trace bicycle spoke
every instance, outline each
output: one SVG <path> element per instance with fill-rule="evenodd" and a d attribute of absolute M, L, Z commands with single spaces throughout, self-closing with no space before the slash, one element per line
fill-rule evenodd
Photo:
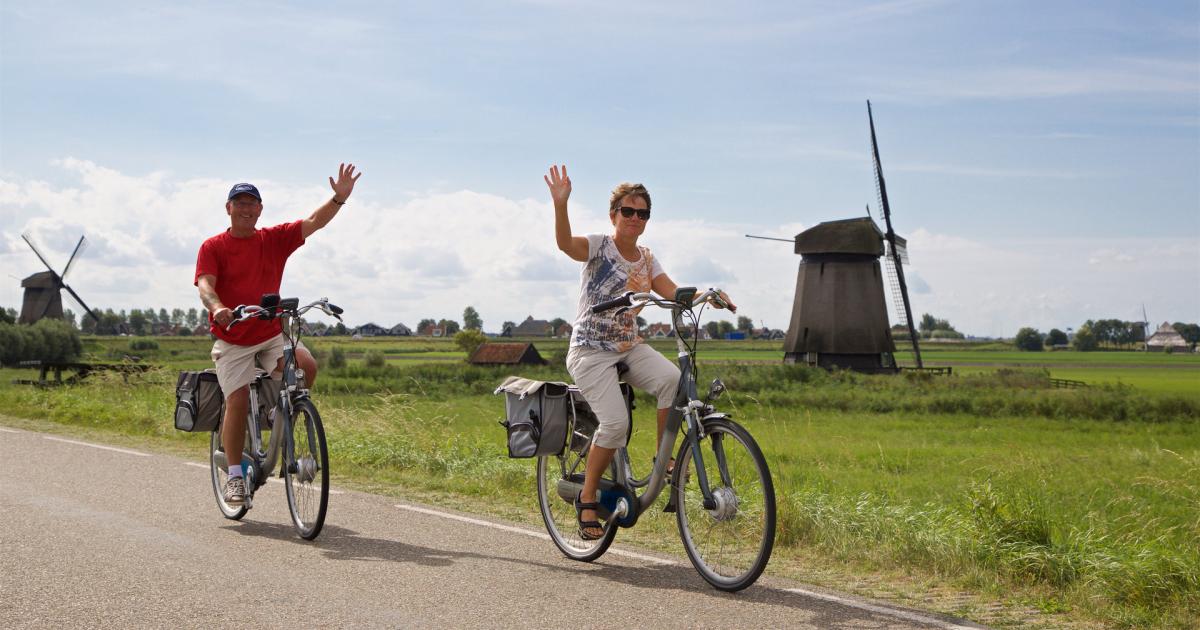
<path fill-rule="evenodd" d="M 715 506 L 711 510 L 704 507 L 704 496 L 696 479 L 700 476 L 690 448 L 684 448 L 679 462 L 689 479 L 677 492 L 678 502 L 677 518 L 681 535 L 690 559 L 705 578 L 716 587 L 728 590 L 738 590 L 754 582 L 765 567 L 773 542 L 775 521 L 773 489 L 767 467 L 757 446 L 745 430 L 730 421 L 719 421 L 708 425 L 710 447 L 702 462 Z"/>

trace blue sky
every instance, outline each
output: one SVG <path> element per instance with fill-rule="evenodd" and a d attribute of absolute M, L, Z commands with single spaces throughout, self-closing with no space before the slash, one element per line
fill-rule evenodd
<path fill-rule="evenodd" d="M 325 180 L 344 159 L 358 163 L 365 174 L 347 213 L 293 260 L 295 291 L 330 295 L 352 289 L 353 321 L 457 317 L 473 302 L 489 327 L 528 314 L 571 317 L 578 271 L 553 249 L 551 216 L 541 175 L 552 161 L 570 164 L 580 227 L 603 231 L 607 191 L 621 180 L 644 181 L 654 195 L 656 218 L 645 238 L 678 282 L 724 285 L 761 322 L 785 327 L 798 260 L 781 244 L 747 242 L 744 232 L 790 235 L 820 221 L 856 216 L 875 204 L 864 101 L 872 100 L 897 231 L 912 236 L 913 274 L 925 288 L 915 306 L 981 335 L 1012 335 L 1020 325 L 1071 327 L 1090 317 L 1135 318 L 1145 302 L 1152 320 L 1200 320 L 1200 10 L 1195 2 L 964 2 L 905 0 L 889 2 L 698 3 L 694 2 L 260 3 L 4 3 L 0 17 L 0 263 L 19 278 L 38 269 L 18 235 L 28 229 L 63 260 L 80 230 L 94 242 L 77 269 L 76 288 L 96 306 L 195 305 L 188 260 L 203 237 L 221 230 L 223 191 L 238 180 L 259 182 L 267 199 L 266 222 L 301 217 L 323 200 Z M 19 304 L 19 288 L 6 276 L 0 304 Z"/>

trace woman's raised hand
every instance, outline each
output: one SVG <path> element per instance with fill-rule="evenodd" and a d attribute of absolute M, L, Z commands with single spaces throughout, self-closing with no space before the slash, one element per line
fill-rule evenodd
<path fill-rule="evenodd" d="M 544 178 L 550 190 L 555 205 L 566 205 L 572 189 L 571 182 L 567 174 L 567 170 L 565 164 L 561 168 L 561 175 L 558 165 L 553 165 L 548 174 Z"/>

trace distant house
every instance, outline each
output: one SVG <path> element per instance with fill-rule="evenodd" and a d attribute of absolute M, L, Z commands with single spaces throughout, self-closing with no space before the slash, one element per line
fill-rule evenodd
<path fill-rule="evenodd" d="M 475 365 L 504 365 L 533 364 L 542 365 L 547 363 L 541 356 L 533 345 L 528 343 L 483 343 L 469 356 L 468 362 Z"/>
<path fill-rule="evenodd" d="M 427 324 L 426 326 L 418 331 L 418 335 L 434 337 L 443 337 L 445 333 L 444 328 L 439 327 L 435 324 Z"/>
<path fill-rule="evenodd" d="M 178 334 L 179 327 L 169 322 L 156 322 L 151 325 L 150 334 L 158 336 L 173 336 Z"/>
<path fill-rule="evenodd" d="M 672 328 L 670 324 L 664 323 L 654 323 L 648 325 L 643 333 L 643 337 L 648 338 L 666 338 L 672 336 Z"/>
<path fill-rule="evenodd" d="M 555 336 L 561 338 L 567 338 L 571 336 L 573 330 L 571 324 L 563 323 L 557 328 Z"/>
<path fill-rule="evenodd" d="M 554 329 L 547 320 L 535 320 L 532 316 L 528 316 L 524 321 L 513 329 L 512 336 L 517 337 L 548 337 L 553 335 Z"/>
<path fill-rule="evenodd" d="M 370 337 L 386 335 L 389 333 L 389 329 L 384 328 L 372 322 L 359 326 L 354 330 L 354 334 L 363 337 Z"/>
<path fill-rule="evenodd" d="M 1189 350 L 1190 346 L 1180 333 L 1173 328 L 1169 322 L 1164 322 L 1146 341 L 1146 350 L 1152 352 L 1185 352 Z"/>
<path fill-rule="evenodd" d="M 769 340 L 776 340 L 785 338 L 786 334 L 783 330 L 765 327 L 761 328 L 753 329 L 750 335 L 752 339 Z"/>
<path fill-rule="evenodd" d="M 197 325 L 192 331 L 192 334 L 198 336 L 207 335 L 211 333 L 210 325 L 207 323 Z"/>
<path fill-rule="evenodd" d="M 389 330 L 389 334 L 393 336 L 412 336 L 412 330 L 408 327 L 402 323 L 398 323 Z"/>

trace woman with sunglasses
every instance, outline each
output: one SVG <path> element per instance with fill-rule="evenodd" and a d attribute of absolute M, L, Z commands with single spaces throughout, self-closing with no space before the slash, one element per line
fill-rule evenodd
<path fill-rule="evenodd" d="M 619 388 L 616 364 L 621 361 L 629 367 L 623 378 L 631 385 L 649 392 L 657 398 L 657 437 L 661 439 L 680 375 L 679 368 L 639 337 L 636 311 L 592 313 L 591 306 L 622 296 L 625 292 L 653 292 L 671 300 L 677 288 L 648 248 L 637 244 L 651 215 L 651 198 L 642 184 L 621 183 L 611 192 L 609 212 L 613 234 L 572 235 L 567 206 L 572 186 L 565 167 L 553 166 L 544 177 L 554 202 L 556 239 L 559 249 L 575 260 L 585 264 L 581 274 L 581 291 L 566 362 L 568 370 L 600 422 L 587 462 L 584 485 L 575 503 L 581 539 L 598 540 L 604 533 L 596 511 L 598 483 L 617 449 L 625 445 L 628 431 L 626 404 Z"/>

